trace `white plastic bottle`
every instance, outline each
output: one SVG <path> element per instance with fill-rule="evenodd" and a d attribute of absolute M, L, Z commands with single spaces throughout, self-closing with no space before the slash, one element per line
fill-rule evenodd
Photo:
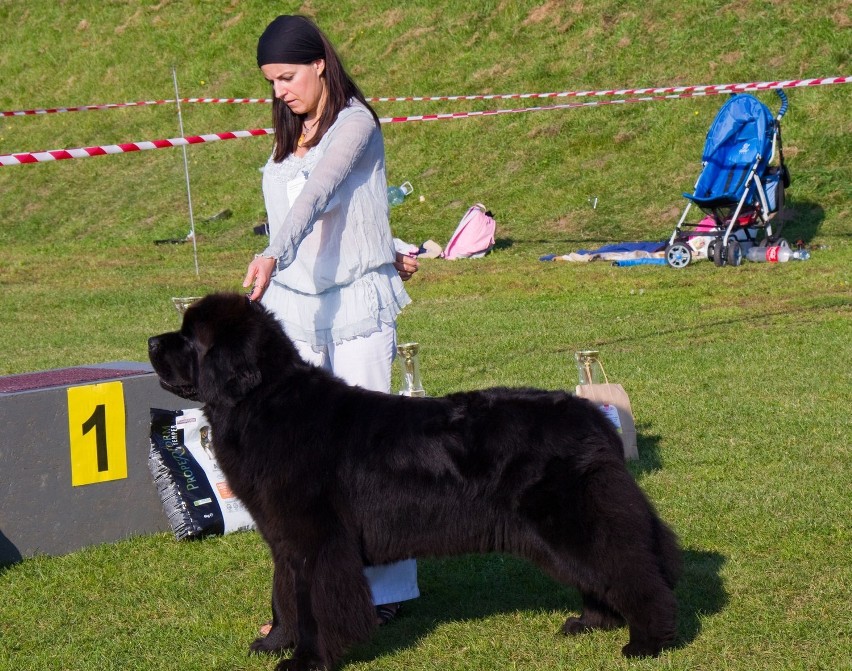
<path fill-rule="evenodd" d="M 402 203 L 407 195 L 413 192 L 413 186 L 407 181 L 399 186 L 389 186 L 387 189 L 388 201 L 390 206 L 396 206 Z"/>
<path fill-rule="evenodd" d="M 782 262 L 786 262 L 792 259 L 797 260 L 806 260 L 810 258 L 810 254 L 807 250 L 801 249 L 795 249 L 785 246 L 769 246 L 765 247 L 753 246 L 746 251 L 746 257 L 749 261 L 758 262 L 768 262 L 773 263 Z"/>

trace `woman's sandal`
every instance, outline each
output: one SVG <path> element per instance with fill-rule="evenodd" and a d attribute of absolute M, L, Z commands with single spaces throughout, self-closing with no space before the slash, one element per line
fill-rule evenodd
<path fill-rule="evenodd" d="M 391 604 L 387 604 L 376 606 L 377 624 L 381 626 L 388 624 L 397 616 L 401 608 L 401 603 L 393 603 Z"/>

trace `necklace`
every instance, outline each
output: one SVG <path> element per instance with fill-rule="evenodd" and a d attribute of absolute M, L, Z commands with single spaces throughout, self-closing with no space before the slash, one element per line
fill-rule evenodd
<path fill-rule="evenodd" d="M 309 126 L 306 122 L 303 122 L 303 127 L 302 132 L 298 140 L 297 145 L 298 147 L 302 147 L 307 137 L 316 126 L 316 120 L 313 125 Z"/>

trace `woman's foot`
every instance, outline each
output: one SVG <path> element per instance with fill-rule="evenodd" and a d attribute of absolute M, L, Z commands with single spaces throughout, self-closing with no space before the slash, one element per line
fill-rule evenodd
<path fill-rule="evenodd" d="M 376 606 L 377 624 L 380 626 L 388 624 L 396 617 L 399 612 L 401 607 L 401 603 L 393 603 L 389 604 L 385 604 Z"/>
<path fill-rule="evenodd" d="M 268 621 L 261 626 L 259 630 L 260 636 L 265 637 L 269 634 L 272 628 L 272 621 Z"/>

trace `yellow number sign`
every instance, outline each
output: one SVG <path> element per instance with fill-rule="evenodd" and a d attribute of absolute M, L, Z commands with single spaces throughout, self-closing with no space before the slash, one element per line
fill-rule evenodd
<path fill-rule="evenodd" d="M 72 481 L 72 486 L 77 486 L 127 478 L 125 411 L 122 383 L 118 381 L 92 385 L 67 388 Z"/>

